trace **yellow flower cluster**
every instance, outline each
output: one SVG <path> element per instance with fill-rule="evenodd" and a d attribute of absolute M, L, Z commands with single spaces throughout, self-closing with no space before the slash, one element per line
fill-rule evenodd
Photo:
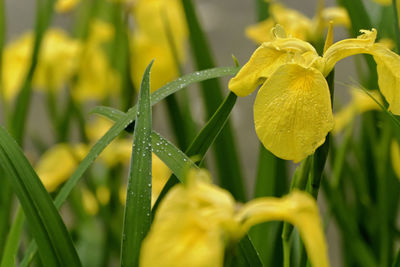
<path fill-rule="evenodd" d="M 91 26 L 88 40 L 85 42 L 72 38 L 63 30 L 54 28 L 49 30 L 45 33 L 33 81 L 33 85 L 35 89 L 44 90 L 58 90 L 66 85 L 73 86 L 72 94 L 76 100 L 100 100 L 113 93 L 118 92 L 119 86 L 119 78 L 117 74 L 110 66 L 106 55 L 100 46 L 113 38 L 113 28 L 109 25 L 100 21 L 94 21 Z M 23 35 L 5 47 L 2 65 L 3 73 L 2 77 L 3 89 L 3 96 L 7 101 L 11 101 L 18 94 L 28 70 L 31 59 L 34 41 L 34 36 L 31 32 Z M 73 84 L 72 79 L 77 76 L 77 82 Z"/>
<path fill-rule="evenodd" d="M 254 114 L 256 133 L 265 147 L 278 157 L 299 162 L 312 153 L 323 143 L 328 132 L 332 130 L 334 124 L 332 112 L 329 88 L 325 78 L 331 71 L 339 60 L 352 55 L 364 53 L 372 55 L 377 64 L 378 80 L 379 88 L 389 104 L 389 110 L 396 114 L 400 114 L 400 57 L 385 46 L 375 42 L 377 30 L 361 30 L 362 34 L 356 38 L 346 39 L 333 44 L 327 48 L 322 57 L 318 55 L 315 49 L 311 44 L 297 38 L 287 37 L 279 26 L 275 30 L 275 40 L 263 43 L 253 54 L 249 60 L 229 83 L 229 89 L 239 96 L 246 96 L 262 85 L 257 95 L 254 106 Z M 332 31 L 329 32 L 327 40 L 332 40 Z"/>
<path fill-rule="evenodd" d="M 326 243 L 324 236 L 317 206 L 315 200 L 307 193 L 296 191 L 282 198 L 267 197 L 256 199 L 240 206 L 236 203 L 230 193 L 212 184 L 209 174 L 203 170 L 190 170 L 187 179 L 187 183 L 178 185 L 172 188 L 160 205 L 149 233 L 143 242 L 141 250 L 140 265 L 144 267 L 157 266 L 173 267 L 188 266 L 210 266 L 219 267 L 223 265 L 225 247 L 231 242 L 238 242 L 252 226 L 262 222 L 277 220 L 286 220 L 298 228 L 312 265 L 316 267 L 325 267 L 329 266 Z"/>

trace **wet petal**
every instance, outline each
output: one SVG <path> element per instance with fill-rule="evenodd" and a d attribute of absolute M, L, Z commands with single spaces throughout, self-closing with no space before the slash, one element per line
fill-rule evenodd
<path fill-rule="evenodd" d="M 388 109 L 393 113 L 400 116 L 400 56 L 388 49 L 382 44 L 375 44 L 373 48 L 371 49 L 370 54 L 372 54 L 377 64 L 378 80 L 378 84 L 381 92 L 389 104 Z"/>
<path fill-rule="evenodd" d="M 199 266 L 222 266 L 223 264 L 225 245 L 229 236 L 224 231 L 227 225 L 234 222 L 234 201 L 231 195 L 226 191 L 211 184 L 209 175 L 204 171 L 191 170 L 186 185 L 180 184 L 171 189 L 161 204 L 157 212 L 149 234 L 145 239 L 142 246 L 140 260 L 140 266 Z"/>
<path fill-rule="evenodd" d="M 274 154 L 281 158 L 298 162 L 314 152 L 316 148 L 323 144 L 326 136 L 333 126 L 333 120 L 329 89 L 326 81 L 320 72 L 313 68 L 305 68 L 297 64 L 288 64 L 280 67 L 265 83 L 259 91 L 254 104 L 254 115 L 256 131 L 259 138 L 265 147 Z"/>
<path fill-rule="evenodd" d="M 287 221 L 297 227 L 304 243 L 310 260 L 313 267 L 325 267 L 329 266 L 326 242 L 316 202 L 311 196 L 306 193 L 298 191 L 295 191 L 285 197 L 281 198 L 266 197 L 253 200 L 244 205 L 237 216 L 238 221 L 242 222 L 242 231 L 247 232 L 252 226 L 266 221 L 281 220 Z"/>
<path fill-rule="evenodd" d="M 335 43 L 327 49 L 323 56 L 326 61 L 326 65 L 323 71 L 325 77 L 333 68 L 336 63 L 340 60 L 346 57 L 353 55 L 364 53 L 369 53 L 371 48 L 374 44 L 376 38 L 377 32 L 374 28 L 370 31 L 366 30 L 362 30 L 362 34 L 356 38 L 352 38 L 343 40 Z"/>
<path fill-rule="evenodd" d="M 293 58 L 293 55 L 301 55 L 306 53 L 313 56 L 313 58 L 317 58 L 318 56 L 313 46 L 306 42 L 295 38 L 279 38 L 272 42 L 263 43 L 253 54 L 250 59 L 242 68 L 236 76 L 229 81 L 229 89 L 239 96 L 247 96 L 266 80 L 279 66 L 286 63 Z"/>

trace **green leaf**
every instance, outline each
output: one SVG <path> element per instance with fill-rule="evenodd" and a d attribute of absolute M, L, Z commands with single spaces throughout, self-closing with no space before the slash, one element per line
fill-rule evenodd
<path fill-rule="evenodd" d="M 191 157 L 192 156 L 199 155 L 203 159 L 205 155 L 209 148 L 221 132 L 228 120 L 233 107 L 235 105 L 237 97 L 233 92 L 230 92 L 211 118 L 202 129 L 195 138 L 187 150 L 186 154 Z"/>
<path fill-rule="evenodd" d="M 134 130 L 132 155 L 127 190 L 127 194 L 124 217 L 121 254 L 121 266 L 138 266 L 139 260 L 141 243 L 150 228 L 151 220 L 151 192 L 152 178 L 151 174 L 152 156 L 152 145 L 151 140 L 152 124 L 150 96 L 150 72 L 153 62 L 153 60 L 146 69 L 142 79 L 138 102 L 135 130 Z"/>
<path fill-rule="evenodd" d="M 35 31 L 35 35 L 32 55 L 27 73 L 23 84 L 19 93 L 17 97 L 15 106 L 14 111 L 12 123 L 12 133 L 18 143 L 22 144 L 25 125 L 27 114 L 28 113 L 31 96 L 33 76 L 34 76 L 34 72 L 38 63 L 39 53 L 43 37 L 47 28 L 51 21 L 55 0 L 37 0 L 36 13 Z"/>
<path fill-rule="evenodd" d="M 133 123 L 136 117 L 136 105 L 128 110 L 126 114 L 122 115 L 122 112 L 115 115 L 117 119 L 116 123 L 109 129 L 91 149 L 88 154 L 79 165 L 75 171 L 61 189 L 55 200 L 55 204 L 57 208 L 60 208 L 61 206 L 84 173 L 103 150 L 112 141 L 125 129 Z M 154 105 L 169 95 L 174 93 L 184 88 L 193 83 L 199 82 L 208 79 L 236 74 L 239 68 L 231 67 L 222 67 L 220 68 L 215 68 L 196 72 L 182 77 L 165 85 L 156 91 L 151 96 L 151 104 Z M 29 245 L 30 250 L 26 254 L 22 262 L 29 262 L 36 250 L 34 245 Z M 103 114 L 104 111 L 113 109 L 105 107 L 97 107 L 92 112 Z"/>
<path fill-rule="evenodd" d="M 153 130 L 152 137 L 152 141 L 153 151 L 168 167 L 176 176 L 181 182 L 184 181 L 186 171 L 190 168 L 198 168 L 197 166 L 188 156 L 159 134 Z"/>
<path fill-rule="evenodd" d="M 215 156 L 218 174 L 221 186 L 229 190 L 235 198 L 241 201 L 246 201 L 246 192 L 242 177 L 239 159 L 230 122 L 228 121 L 220 135 L 215 142 Z M 191 0 L 182 0 L 183 7 L 185 12 L 186 19 L 190 34 L 190 42 L 195 61 L 198 69 L 210 68 L 215 66 L 209 45 L 205 35 L 198 20 L 195 8 Z M 203 97 L 207 118 L 211 118 L 223 100 L 222 90 L 218 80 L 214 79 L 201 83 Z"/>
<path fill-rule="evenodd" d="M 24 214 L 21 208 L 19 206 L 14 221 L 14 222 L 10 230 L 5 247 L 3 257 L 2 256 L 0 267 L 3 267 L 16 266 L 16 260 L 20 239 L 21 233 L 23 228 L 24 218 Z"/>
<path fill-rule="evenodd" d="M 15 141 L 2 126 L 0 129 L 0 163 L 11 183 L 23 209 L 32 235 L 38 244 L 40 258 L 44 266 L 81 266 L 80 261 L 67 230 L 53 203 L 52 199 L 43 186 L 34 170 Z"/>

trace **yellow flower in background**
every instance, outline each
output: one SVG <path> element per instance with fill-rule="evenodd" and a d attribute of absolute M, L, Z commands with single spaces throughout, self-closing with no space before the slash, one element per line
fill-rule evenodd
<path fill-rule="evenodd" d="M 44 36 L 37 67 L 35 71 L 33 82 L 33 86 L 38 89 L 58 89 L 70 79 L 75 72 L 77 65 L 77 56 L 80 54 L 81 46 L 80 42 L 69 37 L 67 33 L 60 29 L 53 28 L 48 30 Z M 3 95 L 7 101 L 12 100 L 18 93 L 26 76 L 30 63 L 34 40 L 34 33 L 27 33 L 5 46 L 2 65 L 3 73 L 2 79 L 3 85 Z"/>
<path fill-rule="evenodd" d="M 172 173 L 170 169 L 166 166 L 164 162 L 153 153 L 152 154 L 152 205 L 155 205 L 154 204 L 165 185 Z"/>
<path fill-rule="evenodd" d="M 131 51 L 132 77 L 135 87 L 139 89 L 143 73 L 146 67 L 152 59 L 155 59 L 152 70 L 151 85 L 152 92 L 179 75 L 178 64 L 183 62 L 185 58 L 184 45 L 188 35 L 183 10 L 180 1 L 176 0 L 138 0 L 133 8 L 133 15 L 136 23 L 136 27 L 132 37 Z M 175 62 L 175 56 L 179 62 Z"/>
<path fill-rule="evenodd" d="M 373 1 L 382 5 L 391 5 L 392 4 L 392 0 L 373 0 Z"/>
<path fill-rule="evenodd" d="M 79 58 L 79 63 L 77 70 L 78 77 L 75 85 L 72 90 L 72 94 L 74 98 L 80 101 L 91 100 L 102 100 L 109 96 L 117 94 L 120 88 L 120 78 L 117 72 L 111 67 L 106 54 L 102 47 L 103 44 L 111 41 L 114 36 L 114 30 L 113 26 L 100 20 L 96 20 L 91 23 L 89 36 L 87 41 L 83 46 L 82 53 Z"/>
<path fill-rule="evenodd" d="M 87 153 L 88 149 L 85 145 L 79 145 L 73 146 L 63 143 L 54 146 L 45 152 L 37 163 L 35 168 L 37 173 L 46 189 L 50 192 L 54 191 L 58 186 L 66 181 L 71 175 L 80 162 L 84 157 Z"/>
<path fill-rule="evenodd" d="M 83 186 L 79 189 L 81 189 L 82 202 L 84 210 L 90 215 L 95 215 L 97 214 L 99 210 L 99 206 L 98 201 L 93 193 L 88 189 L 84 186 Z"/>
<path fill-rule="evenodd" d="M 263 43 L 253 54 L 249 60 L 229 83 L 229 89 L 239 96 L 246 96 L 256 89 L 260 85 L 262 85 L 257 95 L 254 106 L 254 116 L 256 132 L 260 140 L 267 149 L 277 156 L 281 158 L 298 162 L 314 152 L 324 141 L 327 134 L 333 127 L 333 119 L 329 89 L 325 78 L 339 60 L 352 55 L 364 53 L 371 54 L 377 63 L 378 79 L 379 88 L 389 104 L 389 109 L 395 114 L 400 114 L 400 57 L 381 44 L 375 42 L 377 33 L 375 29 L 371 31 L 363 30 L 361 35 L 356 38 L 347 39 L 337 42 L 326 49 L 323 57 L 318 56 L 317 52 L 309 43 L 293 37 L 284 37 L 283 30 L 278 27 L 275 31 L 276 36 L 273 41 Z M 329 35 L 327 39 L 332 39 Z"/>
<path fill-rule="evenodd" d="M 333 134 L 336 134 L 342 131 L 344 128 L 346 126 L 353 121 L 354 117 L 362 113 L 372 110 L 381 110 L 380 106 L 365 92 L 361 88 L 351 87 L 351 96 L 352 94 L 351 102 L 334 115 L 334 127 L 332 131 Z M 382 100 L 380 95 L 377 90 L 372 90 L 368 92 L 372 95 L 372 97 L 382 104 Z"/>
<path fill-rule="evenodd" d="M 283 198 L 275 198 L 271 197 L 261 198 L 251 201 L 239 208 L 230 193 L 212 184 L 209 174 L 203 170 L 190 170 L 186 184 L 180 184 L 172 188 L 160 205 L 149 233 L 142 244 L 140 259 L 140 266 L 146 267 L 151 266 L 223 266 L 225 247 L 231 242 L 238 242 L 251 227 L 259 223 L 274 220 L 284 220 L 293 224 L 298 228 L 313 267 L 324 267 L 329 266 L 325 239 L 316 203 L 313 198 L 304 192 L 296 191 Z"/>
<path fill-rule="evenodd" d="M 310 19 L 296 10 L 288 8 L 281 4 L 273 2 L 269 4 L 269 10 L 270 16 L 269 18 L 254 25 L 247 27 L 245 32 L 248 38 L 249 38 L 258 44 L 269 41 L 273 41 L 274 37 L 272 30 L 276 24 L 282 25 L 288 35 L 289 36 L 303 40 L 314 41 L 322 37 L 324 33 L 323 31 L 327 28 L 330 21 L 332 21 L 334 25 L 339 25 L 349 27 L 350 25 L 350 20 L 346 10 L 341 7 L 335 7 L 323 8 L 324 4 L 323 1 L 319 1 L 319 7 L 317 13 L 313 19 Z"/>
<path fill-rule="evenodd" d="M 58 13 L 66 13 L 71 11 L 79 4 L 80 0 L 57 0 L 57 2 L 55 4 L 55 11 Z"/>
<path fill-rule="evenodd" d="M 392 165 L 395 173 L 398 179 L 400 180 L 400 148 L 399 143 L 395 140 L 393 138 L 391 145 L 391 155 Z"/>

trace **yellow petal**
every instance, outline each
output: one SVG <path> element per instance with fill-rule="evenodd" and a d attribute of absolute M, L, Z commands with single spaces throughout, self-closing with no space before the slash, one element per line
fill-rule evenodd
<path fill-rule="evenodd" d="M 239 96 L 247 96 L 266 80 L 278 67 L 293 59 L 293 55 L 299 55 L 306 54 L 310 55 L 309 58 L 317 58 L 318 56 L 313 46 L 306 42 L 295 38 L 279 38 L 271 42 L 263 43 L 260 47 L 256 49 L 250 59 L 241 69 L 236 76 L 229 81 L 229 89 Z"/>
<path fill-rule="evenodd" d="M 45 152 L 40 159 L 36 165 L 36 171 L 46 189 L 50 192 L 54 191 L 57 187 L 68 179 L 77 166 L 81 159 L 79 153 L 75 153 L 74 148 L 67 144 L 57 144 Z M 79 150 L 83 149 L 79 146 Z"/>
<path fill-rule="evenodd" d="M 400 115 L 400 56 L 388 49 L 382 44 L 375 44 L 371 50 L 370 49 L 370 54 L 372 54 L 377 64 L 378 80 L 378 84 L 381 92 L 389 104 L 388 109 L 396 115 Z"/>
<path fill-rule="evenodd" d="M 223 230 L 225 225 L 230 222 L 234 224 L 234 201 L 229 193 L 209 183 L 209 176 L 203 171 L 199 171 L 192 170 L 187 179 L 187 185 L 180 184 L 171 189 L 161 204 L 157 212 L 149 233 L 142 244 L 140 259 L 140 266 L 173 266 L 177 267 L 189 266 L 200 267 L 207 266 L 216 267 L 223 266 L 225 244 L 227 240 Z"/>
<path fill-rule="evenodd" d="M 58 0 L 55 4 L 55 11 L 59 13 L 64 13 L 68 12 L 72 10 L 76 7 L 79 2 L 79 0 Z"/>
<path fill-rule="evenodd" d="M 349 56 L 364 53 L 369 53 L 371 48 L 374 44 L 376 38 L 377 32 L 374 28 L 370 31 L 366 30 L 361 30 L 362 34 L 356 38 L 352 38 L 343 40 L 333 44 L 334 45 L 330 46 L 324 54 L 323 57 L 326 61 L 326 65 L 323 71 L 324 76 L 327 76 L 337 62 L 342 59 Z"/>
<path fill-rule="evenodd" d="M 267 149 L 277 156 L 281 158 L 298 162 L 314 152 L 318 147 L 324 143 L 326 135 L 333 128 L 333 120 L 329 89 L 326 81 L 320 72 L 313 68 L 305 68 L 297 64 L 288 64 L 280 67 L 274 73 L 265 83 L 259 91 L 254 104 L 254 116 L 256 131 L 260 140 Z"/>
<path fill-rule="evenodd" d="M 98 213 L 99 207 L 97 200 L 93 193 L 85 187 L 83 187 L 81 188 L 82 196 L 82 202 L 84 210 L 90 215 L 94 215 Z"/>
<path fill-rule="evenodd" d="M 392 165 L 395 173 L 398 179 L 400 180 L 400 147 L 397 141 L 395 140 L 393 140 L 391 144 L 391 155 Z"/>
<path fill-rule="evenodd" d="M 99 202 L 103 205 L 107 205 L 109 203 L 110 197 L 110 190 L 107 186 L 103 185 L 100 185 L 100 186 L 96 188 L 96 196 Z"/>
<path fill-rule="evenodd" d="M 316 202 L 311 196 L 306 193 L 298 191 L 295 191 L 290 194 L 282 198 L 277 198 L 269 197 L 256 199 L 249 202 L 243 206 L 237 216 L 237 220 L 242 224 L 242 231 L 247 232 L 252 226 L 266 221 L 281 220 L 287 221 L 297 227 L 304 243 L 312 266 L 315 267 L 328 267 L 329 265 L 326 242 Z"/>
<path fill-rule="evenodd" d="M 132 38 L 131 49 L 131 66 L 132 71 L 131 73 L 133 82 L 136 89 L 139 91 L 144 71 L 151 60 L 155 59 L 152 69 L 150 84 L 151 86 L 151 92 L 153 92 L 162 86 L 171 81 L 179 76 L 179 72 L 170 47 L 168 44 L 156 42 L 145 35 L 140 33 L 135 33 Z"/>
<path fill-rule="evenodd" d="M 273 33 L 271 32 L 276 23 L 272 18 L 270 18 L 256 24 L 249 26 L 245 29 L 245 33 L 247 37 L 253 41 L 258 44 L 262 44 L 264 42 L 271 41 L 275 38 L 274 37 Z"/>
<path fill-rule="evenodd" d="M 330 21 L 332 21 L 334 26 L 335 25 L 339 25 L 348 28 L 350 27 L 350 19 L 347 12 L 345 8 L 339 7 L 331 7 L 327 8 L 323 8 L 321 15 L 324 22 L 325 27 L 327 27 Z"/>

